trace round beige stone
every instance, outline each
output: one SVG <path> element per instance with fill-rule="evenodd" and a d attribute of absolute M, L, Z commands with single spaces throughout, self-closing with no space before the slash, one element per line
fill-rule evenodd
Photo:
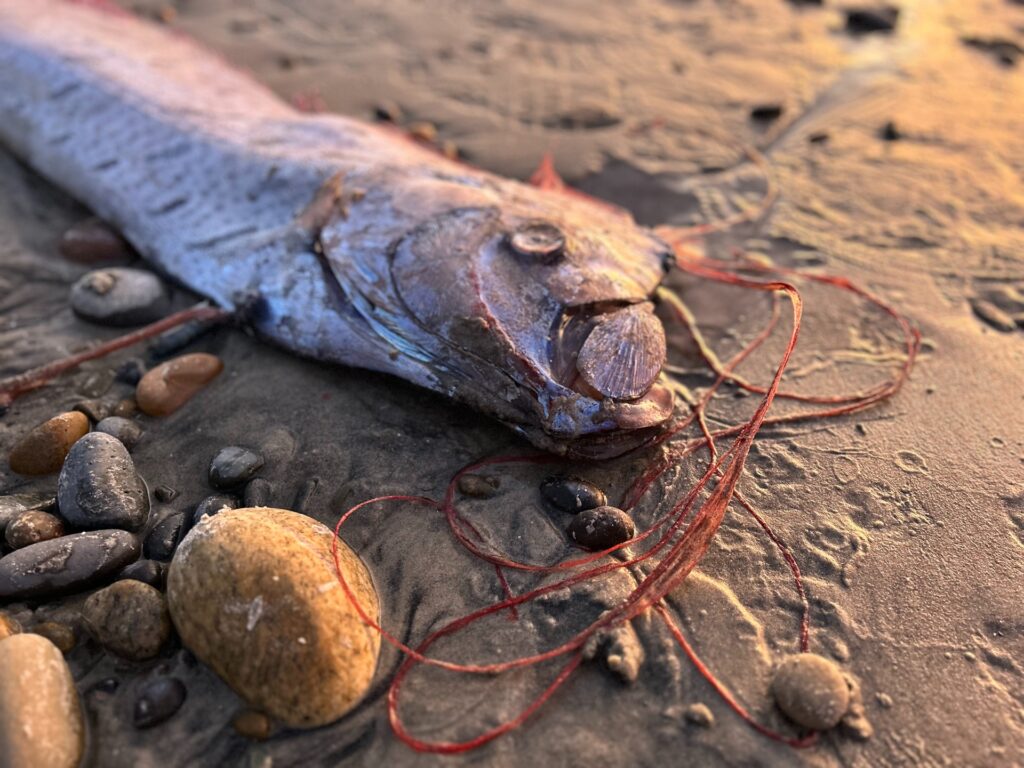
<path fill-rule="evenodd" d="M 777 668 L 771 689 L 778 706 L 787 717 L 804 727 L 816 730 L 826 730 L 838 724 L 850 706 L 850 690 L 846 679 L 838 665 L 826 658 L 813 653 L 799 653 L 786 658 Z"/>
<path fill-rule="evenodd" d="M 310 728 L 332 722 L 348 712 L 364 695 L 374 677 L 380 642 L 378 633 L 363 623 L 338 581 L 331 551 L 332 531 L 309 517 L 292 511 L 263 507 L 226 510 L 203 519 L 181 542 L 169 567 L 167 593 L 171 617 L 184 644 L 252 706 L 291 727 Z M 376 593 L 366 567 L 344 543 L 339 541 L 339 560 L 349 585 L 368 614 L 376 619 L 379 610 Z"/>
<path fill-rule="evenodd" d="M 84 743 L 83 716 L 74 680 L 61 652 L 52 642 L 37 634 L 18 634 L 0 641 L 0 768 L 75 768 L 81 760 Z"/>

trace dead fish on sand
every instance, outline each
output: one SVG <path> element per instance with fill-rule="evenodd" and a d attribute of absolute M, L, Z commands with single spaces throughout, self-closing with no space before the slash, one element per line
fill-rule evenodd
<path fill-rule="evenodd" d="M 302 114 L 195 44 L 128 15 L 66 2 L 0 0 L 0 139 L 31 166 L 118 228 L 145 258 L 175 280 L 229 310 L 245 297 L 260 297 L 252 322 L 259 335 L 305 356 L 393 374 L 494 415 L 543 449 L 580 456 L 610 456 L 649 440 L 673 414 L 674 398 L 663 372 L 667 342 L 652 299 L 674 257 L 669 247 L 650 231 L 587 200 L 542 190 L 455 163 L 386 130 L 340 116 Z"/>

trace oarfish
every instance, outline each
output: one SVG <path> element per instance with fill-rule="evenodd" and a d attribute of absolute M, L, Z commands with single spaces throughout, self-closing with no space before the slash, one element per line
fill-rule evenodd
<path fill-rule="evenodd" d="M 653 233 L 591 201 L 530 186 L 454 162 L 391 131 L 342 116 L 302 113 L 193 42 L 129 15 L 67 2 L 0 0 L 0 139 L 29 165 L 112 224 L 156 269 L 226 309 L 257 296 L 252 322 L 258 334 L 301 355 L 392 374 L 472 406 L 502 421 L 543 449 L 583 456 L 613 455 L 640 444 L 670 418 L 675 400 L 663 372 L 666 352 L 665 331 L 654 310 L 654 295 L 672 262 L 671 249 Z"/>

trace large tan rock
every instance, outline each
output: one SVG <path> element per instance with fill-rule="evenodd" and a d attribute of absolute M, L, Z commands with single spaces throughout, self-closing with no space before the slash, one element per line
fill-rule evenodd
<path fill-rule="evenodd" d="M 52 642 L 37 634 L 18 634 L 0 641 L 0 768 L 74 768 L 80 763 L 84 742 L 84 733 L 82 711 L 73 678 L 61 652 Z"/>
<path fill-rule="evenodd" d="M 331 552 L 332 531 L 300 513 L 271 508 L 246 508 L 219 512 L 196 525 L 178 547 L 168 573 L 167 596 L 172 619 L 184 644 L 254 707 L 293 727 L 314 727 L 334 721 L 351 709 L 364 695 L 374 675 L 380 643 L 379 634 L 363 623 L 339 585 Z M 339 542 L 339 558 L 347 580 L 370 616 L 378 615 L 377 597 L 366 567 L 343 542 Z"/>

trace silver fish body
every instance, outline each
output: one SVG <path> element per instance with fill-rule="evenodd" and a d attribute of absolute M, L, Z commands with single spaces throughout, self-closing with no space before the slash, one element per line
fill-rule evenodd
<path fill-rule="evenodd" d="M 589 201 L 534 188 L 452 162 L 390 130 L 339 116 L 301 114 L 264 88 L 189 41 L 130 16 L 64 2 L 0 0 L 0 139 L 31 166 L 117 227 L 147 260 L 177 281 L 226 308 L 258 296 L 253 322 L 259 334 L 295 352 L 319 359 L 386 372 L 469 404 L 505 422 L 544 449 L 579 455 L 613 455 L 642 443 L 671 416 L 674 400 L 661 372 L 665 357 L 665 333 L 653 310 L 653 296 L 670 262 L 669 248 L 648 230 Z"/>

